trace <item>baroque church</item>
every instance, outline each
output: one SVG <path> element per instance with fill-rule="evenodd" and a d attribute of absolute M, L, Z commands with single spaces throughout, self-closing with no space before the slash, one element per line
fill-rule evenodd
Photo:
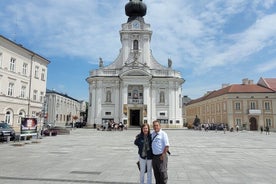
<path fill-rule="evenodd" d="M 109 122 L 121 122 L 127 126 L 139 126 L 144 123 L 152 124 L 152 121 L 159 120 L 163 127 L 183 127 L 182 110 L 182 85 L 185 80 L 181 77 L 181 73 L 173 69 L 171 59 L 168 59 L 168 66 L 163 66 L 153 57 L 150 45 L 151 41 L 152 32 L 149 24 L 145 22 L 143 17 L 146 15 L 147 7 L 141 0 L 130 0 L 125 6 L 125 13 L 128 17 L 127 22 L 122 24 L 122 28 L 120 31 L 120 38 L 122 46 L 118 57 L 109 66 L 104 66 L 103 60 L 100 58 L 98 69 L 92 70 L 86 80 L 89 84 L 89 94 L 88 117 L 87 122 L 89 126 L 98 125 L 103 125 Z"/>

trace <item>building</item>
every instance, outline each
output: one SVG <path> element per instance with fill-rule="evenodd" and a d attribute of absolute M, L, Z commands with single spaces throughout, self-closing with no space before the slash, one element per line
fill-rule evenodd
<path fill-rule="evenodd" d="M 54 90 L 48 90 L 48 88 L 46 92 L 45 105 L 45 113 L 46 111 L 45 117 L 46 115 L 45 123 L 50 124 L 57 126 L 62 126 L 69 125 L 78 121 L 82 121 L 83 120 L 80 116 L 80 112 L 82 111 L 81 107 L 84 108 L 80 105 L 84 105 L 81 102 L 65 94 L 57 92 Z"/>
<path fill-rule="evenodd" d="M 192 127 L 195 117 L 198 116 L 201 123 L 212 124 L 222 124 L 226 125 L 230 128 L 232 127 L 234 128 L 238 125 L 241 129 L 246 130 L 257 130 L 268 125 L 270 129 L 275 130 L 276 126 L 276 78 L 269 79 L 261 78 L 260 79 L 257 84 L 253 84 L 253 80 L 243 79 L 242 84 L 223 85 L 221 89 L 212 91 L 201 97 L 197 99 L 191 101 L 187 104 L 186 108 L 186 112 L 188 124 L 189 127 Z"/>
<path fill-rule="evenodd" d="M 41 114 L 46 90 L 47 70 L 47 66 L 51 62 L 38 54 L 0 35 L 0 120 L 6 122 L 12 126 L 16 131 L 20 131 L 20 125 L 22 117 L 31 117 L 38 118 L 39 122 L 41 122 Z"/>
<path fill-rule="evenodd" d="M 182 84 L 185 82 L 180 73 L 172 68 L 172 60 L 168 58 L 168 66 L 163 66 L 156 61 L 152 54 L 150 45 L 151 41 L 152 32 L 150 28 L 150 24 L 145 23 L 143 16 L 146 16 L 147 6 L 141 1 L 130 1 L 125 6 L 125 14 L 129 17 L 126 23 L 122 24 L 122 29 L 120 32 L 120 37 L 122 45 L 119 55 L 115 61 L 108 66 L 104 66 L 103 60 L 100 58 L 98 69 L 90 71 L 90 75 L 86 80 L 89 84 L 89 97 L 88 118 L 87 123 L 91 125 L 96 124 L 101 124 L 112 121 L 121 122 L 128 126 L 138 126 L 145 122 L 151 123 L 154 120 L 158 120 L 163 124 L 163 127 L 183 127 L 182 110 Z"/>

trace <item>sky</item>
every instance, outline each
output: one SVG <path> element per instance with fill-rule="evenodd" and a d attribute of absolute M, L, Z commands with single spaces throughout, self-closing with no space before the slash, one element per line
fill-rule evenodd
<path fill-rule="evenodd" d="M 257 83 L 260 78 L 276 78 L 276 0 L 161 0 L 142 0 L 147 6 L 147 13 L 144 18 L 145 22 L 150 24 L 153 32 L 151 43 L 151 49 L 154 57 L 160 64 L 167 66 L 168 57 L 173 61 L 172 68 L 180 72 L 185 81 L 182 87 L 182 94 L 194 99 L 201 97 L 208 91 L 221 89 L 222 84 L 242 84 L 242 79 L 247 78 Z M 122 46 L 119 33 L 122 24 L 128 22 L 124 7 L 130 0 L 0 0 L 0 34 L 51 61 L 48 66 L 47 89 L 53 89 L 79 100 L 88 100 L 88 84 L 85 79 L 89 76 L 89 71 L 97 69 L 100 56 L 104 62 L 104 66 L 111 64 L 117 57 Z"/>

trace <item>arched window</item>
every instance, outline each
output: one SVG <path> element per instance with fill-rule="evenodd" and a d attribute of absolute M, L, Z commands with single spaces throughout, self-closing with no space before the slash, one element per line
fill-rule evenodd
<path fill-rule="evenodd" d="M 18 120 L 18 124 L 20 124 L 22 120 L 22 118 L 26 117 L 25 116 L 25 112 L 24 111 L 20 111 L 19 114 Z"/>
<path fill-rule="evenodd" d="M 134 40 L 133 43 L 133 50 L 138 50 L 139 48 L 138 40 Z"/>
<path fill-rule="evenodd" d="M 5 122 L 9 124 L 10 126 L 12 123 L 12 112 L 11 111 L 7 111 L 5 115 Z"/>

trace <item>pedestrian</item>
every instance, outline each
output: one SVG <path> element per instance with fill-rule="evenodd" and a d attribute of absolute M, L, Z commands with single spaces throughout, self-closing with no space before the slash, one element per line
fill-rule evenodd
<path fill-rule="evenodd" d="M 261 133 L 262 135 L 263 132 L 263 126 L 260 127 Z"/>
<path fill-rule="evenodd" d="M 266 135 L 269 135 L 269 126 L 267 124 L 266 129 Z"/>
<path fill-rule="evenodd" d="M 239 129 L 239 125 L 236 125 L 236 130 L 238 133 Z"/>
<path fill-rule="evenodd" d="M 169 140 L 166 132 L 164 132 L 161 128 L 160 122 L 156 120 L 154 121 L 153 122 L 153 127 L 154 131 L 152 134 L 152 148 L 153 154 L 152 165 L 154 173 L 156 184 L 166 184 L 168 180 L 167 168 L 168 162 L 168 157 L 167 153 L 169 153 Z"/>
<path fill-rule="evenodd" d="M 147 173 L 147 184 L 151 184 L 152 182 L 152 157 L 153 157 L 152 153 L 152 149 L 151 142 L 152 144 L 151 137 L 150 128 L 149 124 L 145 123 L 141 126 L 141 131 L 136 137 L 134 144 L 138 146 L 139 161 L 140 167 L 140 184 L 144 184 L 145 173 Z"/>

